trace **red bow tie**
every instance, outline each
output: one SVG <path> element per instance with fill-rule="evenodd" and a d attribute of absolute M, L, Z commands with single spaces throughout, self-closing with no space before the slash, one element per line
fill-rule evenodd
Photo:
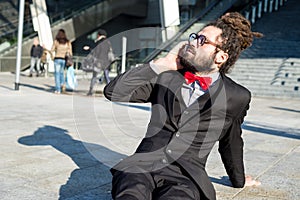
<path fill-rule="evenodd" d="M 184 76 L 185 78 L 186 83 L 188 84 L 192 83 L 196 81 L 198 81 L 198 82 L 203 90 L 207 90 L 210 85 L 212 81 L 213 80 L 209 77 L 203 77 L 197 76 L 194 74 L 190 72 L 185 72 Z"/>

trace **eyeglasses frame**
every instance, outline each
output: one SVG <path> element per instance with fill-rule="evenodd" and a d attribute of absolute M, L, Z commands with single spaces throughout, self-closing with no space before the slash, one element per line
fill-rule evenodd
<path fill-rule="evenodd" d="M 214 46 L 219 49 L 225 51 L 220 47 L 221 46 L 209 40 L 206 36 L 201 34 L 199 35 L 195 33 L 191 33 L 189 36 L 188 40 L 189 46 L 191 42 L 195 40 L 197 40 L 197 48 L 200 46 L 198 45 L 203 46 L 205 44 L 209 44 Z M 203 39 L 201 39 L 199 43 L 199 40 L 201 38 Z"/>

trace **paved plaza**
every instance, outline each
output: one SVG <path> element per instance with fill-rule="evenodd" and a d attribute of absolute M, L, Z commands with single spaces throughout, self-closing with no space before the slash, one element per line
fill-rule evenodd
<path fill-rule="evenodd" d="M 126 156 L 132 154 L 143 136 L 149 119 L 150 109 L 149 104 L 134 104 L 112 103 L 105 99 L 101 92 L 103 85 L 98 85 L 96 94 L 92 97 L 86 96 L 89 86 L 89 79 L 83 75 L 79 77 L 77 90 L 58 95 L 53 93 L 54 80 L 52 76 L 48 77 L 27 77 L 28 73 L 22 72 L 20 79 L 21 86 L 18 91 L 14 90 L 15 74 L 3 71 L 0 75 L 0 121 L 1 125 L 0 136 L 0 154 L 1 158 L 0 169 L 0 200 L 32 199 L 51 200 L 59 199 L 78 200 L 86 199 L 97 200 L 110 199 L 111 182 L 110 167 Z M 210 156 L 207 165 L 207 170 L 217 192 L 217 200 L 300 200 L 300 99 L 272 98 L 265 98 L 253 97 L 250 109 L 243 125 L 243 134 L 245 145 L 245 166 L 247 174 L 251 175 L 263 184 L 257 187 L 236 189 L 231 187 L 216 146 Z"/>

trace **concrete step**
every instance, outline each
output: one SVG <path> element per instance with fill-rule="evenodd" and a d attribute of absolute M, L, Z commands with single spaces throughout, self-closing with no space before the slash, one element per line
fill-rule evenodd
<path fill-rule="evenodd" d="M 299 86 L 300 84 L 300 76 L 298 77 L 275 77 L 273 81 L 272 80 L 272 84 L 281 85 Z"/>
<path fill-rule="evenodd" d="M 272 79 L 276 77 L 276 71 L 270 71 L 266 70 L 256 71 L 249 69 L 251 70 L 237 70 L 233 73 L 232 73 L 228 76 L 235 77 L 244 77 L 250 78 L 255 80 L 256 79 L 267 79 L 271 78 Z"/>
<path fill-rule="evenodd" d="M 278 74 L 278 70 L 274 69 L 267 69 L 263 68 L 259 69 L 253 69 L 251 68 L 247 69 L 248 68 L 241 69 L 235 68 L 237 69 L 233 69 L 232 75 L 239 74 L 237 75 L 242 74 L 254 75 L 263 76 L 276 76 L 274 75 Z"/>
<path fill-rule="evenodd" d="M 275 94 L 273 93 L 282 94 L 278 96 L 280 97 L 284 97 L 287 94 L 290 93 L 294 95 L 292 96 L 299 95 L 300 97 L 300 86 L 293 86 L 269 85 L 260 86 L 256 85 L 249 85 L 241 83 L 242 85 L 248 89 L 253 93 L 261 94 L 265 93 L 266 95 L 270 93 Z M 284 96 L 282 96 L 283 94 Z"/>
<path fill-rule="evenodd" d="M 282 74 L 281 76 L 281 74 L 276 76 L 275 76 L 274 80 L 288 80 L 286 81 L 290 80 L 293 81 L 300 82 L 300 75 L 290 74 L 288 74 L 288 76 Z"/>
<path fill-rule="evenodd" d="M 271 70 L 276 71 L 280 69 L 280 66 L 274 65 L 262 64 L 258 65 L 254 63 L 252 64 L 250 63 L 246 65 L 241 64 L 243 65 L 238 65 L 236 64 L 233 69 L 233 74 L 234 72 L 234 71 L 243 70 L 251 70 L 255 71 L 256 69 L 256 71 L 267 70 Z"/>
<path fill-rule="evenodd" d="M 298 79 L 290 78 L 280 78 L 278 77 L 268 78 L 250 77 L 245 75 L 241 75 L 239 76 L 228 76 L 231 78 L 235 81 L 239 82 L 248 83 L 253 83 L 257 84 L 261 83 L 266 84 L 272 84 L 276 82 L 280 82 L 285 81 L 287 83 L 295 84 L 299 84 L 300 82 Z"/>
<path fill-rule="evenodd" d="M 281 66 L 279 71 L 282 72 L 287 72 L 291 71 L 296 73 L 300 73 L 300 66 L 288 66 L 282 65 L 284 66 Z"/>

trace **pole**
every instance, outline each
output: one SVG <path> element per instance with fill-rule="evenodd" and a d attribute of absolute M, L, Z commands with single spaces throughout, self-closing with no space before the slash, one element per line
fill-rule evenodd
<path fill-rule="evenodd" d="M 122 60 L 121 69 L 121 73 L 124 73 L 126 70 L 126 51 L 127 43 L 127 39 L 126 37 L 122 37 Z"/>
<path fill-rule="evenodd" d="M 25 0 L 20 0 L 19 7 L 19 18 L 18 35 L 18 45 L 17 50 L 16 67 L 16 73 L 15 86 L 15 90 L 19 90 L 19 85 L 20 85 L 19 81 L 20 77 L 21 59 L 22 53 L 22 44 L 23 32 L 23 28 L 24 14 Z"/>
<path fill-rule="evenodd" d="M 162 33 L 162 42 L 165 42 L 167 40 L 166 29 L 165 25 L 165 21 L 164 14 L 165 16 L 164 9 L 164 3 L 163 1 L 165 0 L 159 0 L 160 14 L 161 25 Z"/>

